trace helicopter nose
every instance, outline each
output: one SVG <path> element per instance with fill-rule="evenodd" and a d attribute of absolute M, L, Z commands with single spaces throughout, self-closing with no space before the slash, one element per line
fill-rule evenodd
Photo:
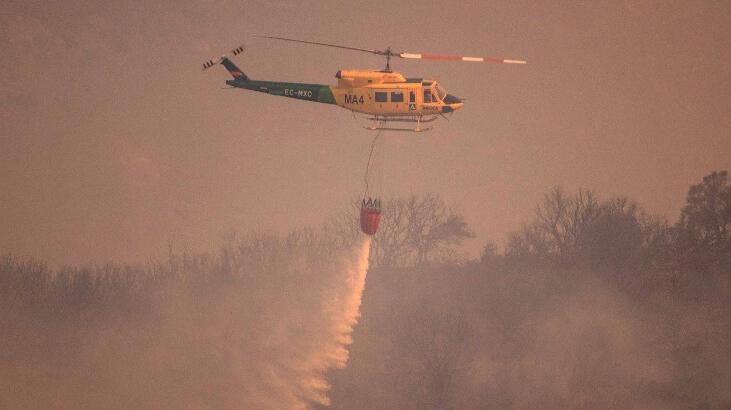
<path fill-rule="evenodd" d="M 453 95 L 449 94 L 447 94 L 443 100 L 446 104 L 454 104 L 463 103 L 463 100 Z"/>
<path fill-rule="evenodd" d="M 447 94 L 443 100 L 446 105 L 442 107 L 442 113 L 449 113 L 454 111 L 464 106 L 463 100 L 451 94 Z"/>
<path fill-rule="evenodd" d="M 465 105 L 462 103 L 458 103 L 454 104 L 446 105 L 442 106 L 442 112 L 445 113 L 450 113 L 455 111 L 461 108 Z"/>

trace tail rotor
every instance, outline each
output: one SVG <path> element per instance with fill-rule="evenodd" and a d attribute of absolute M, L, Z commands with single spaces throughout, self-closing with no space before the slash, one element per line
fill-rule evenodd
<path fill-rule="evenodd" d="M 218 64 L 224 63 L 223 61 L 241 54 L 245 52 L 245 48 L 242 44 L 236 48 L 230 51 L 229 53 L 222 56 L 215 60 L 213 59 L 207 61 L 203 63 L 202 70 L 206 70 Z"/>
<path fill-rule="evenodd" d="M 245 47 L 242 45 L 232 50 L 231 50 L 229 54 L 222 56 L 216 60 L 209 60 L 203 63 L 203 70 L 206 70 L 216 65 L 221 64 L 225 67 L 234 78 L 241 81 L 247 81 L 249 78 L 228 58 L 237 56 L 241 54 L 245 51 Z"/>

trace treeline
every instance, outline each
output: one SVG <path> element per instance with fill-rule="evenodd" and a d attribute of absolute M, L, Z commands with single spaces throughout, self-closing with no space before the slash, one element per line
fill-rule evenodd
<path fill-rule="evenodd" d="M 538 207 L 534 218 L 509 236 L 502 249 L 492 242 L 486 244 L 479 261 L 470 261 L 460 249 L 461 243 L 475 236 L 460 212 L 447 206 L 443 199 L 431 193 L 390 200 L 385 208 L 381 226 L 371 248 L 371 268 L 401 268 L 438 264 L 480 263 L 490 265 L 509 264 L 582 268 L 607 274 L 622 287 L 649 286 L 646 275 L 662 275 L 674 286 L 682 286 L 682 281 L 708 274 L 728 274 L 731 270 L 731 190 L 726 170 L 707 175 L 699 184 L 691 186 L 679 219 L 675 224 L 647 213 L 626 197 L 602 199 L 592 190 L 582 189 L 572 194 L 557 186 L 548 192 Z M 21 260 L 7 253 L 0 261 L 0 292 L 26 298 L 54 295 L 72 305 L 79 305 L 97 298 L 112 300 L 136 289 L 145 289 L 175 277 L 180 272 L 211 271 L 217 276 L 231 274 L 235 263 L 255 263 L 278 246 L 308 246 L 324 255 L 333 250 L 351 245 L 359 238 L 356 208 L 346 216 L 328 221 L 320 231 L 310 229 L 296 230 L 283 238 L 260 233 L 238 237 L 232 233 L 221 245 L 218 254 L 199 254 L 177 253 L 171 250 L 167 261 L 140 266 L 109 264 L 103 266 L 50 268 L 45 262 L 33 259 Z"/>
<path fill-rule="evenodd" d="M 661 217 L 648 214 L 636 203 L 625 197 L 602 198 L 592 190 L 582 189 L 570 193 L 558 186 L 549 191 L 537 208 L 534 218 L 509 235 L 503 247 L 491 242 L 486 244 L 479 263 L 488 265 L 545 266 L 567 269 L 575 268 L 600 273 L 624 290 L 641 294 L 655 287 L 670 286 L 679 291 L 694 281 L 703 281 L 709 276 L 728 275 L 731 270 L 731 191 L 726 170 L 709 174 L 689 189 L 686 205 L 682 207 L 679 220 L 673 224 Z M 374 240 L 372 267 L 407 267 L 453 263 L 472 263 L 459 250 L 463 241 L 474 236 L 461 213 L 448 207 L 440 197 L 432 194 L 390 200 L 384 214 L 382 226 Z M 348 222 L 340 225 L 356 227 L 356 223 Z M 350 219 L 354 219 L 357 213 L 352 213 Z"/>
<path fill-rule="evenodd" d="M 510 235 L 504 255 L 507 259 L 550 263 L 566 267 L 582 267 L 602 272 L 621 272 L 632 277 L 642 273 L 667 273 L 673 281 L 681 280 L 680 273 L 714 274 L 727 273 L 731 270 L 731 187 L 727 182 L 727 171 L 720 171 L 704 177 L 702 182 L 691 187 L 687 196 L 687 203 L 682 209 L 679 220 L 673 226 L 661 218 L 649 215 L 629 199 L 622 197 L 599 200 L 594 192 L 582 189 L 570 195 L 558 187 L 546 194 L 536 213 L 535 219 Z M 632 283 L 631 277 L 616 278 L 621 286 L 642 286 Z M 494 247 L 487 247 L 483 260 L 495 256 Z"/>
<path fill-rule="evenodd" d="M 332 408 L 421 408 L 721 408 L 731 405 L 731 307 L 731 192 L 726 171 L 712 173 L 691 187 L 677 223 L 648 214 L 627 198 L 603 198 L 588 189 L 570 193 L 556 187 L 546 194 L 534 217 L 499 245 L 488 243 L 478 261 L 466 257 L 459 245 L 473 235 L 463 215 L 434 193 L 386 201 L 382 225 L 371 246 L 371 267 L 347 368 L 330 373 Z M 336 253 L 353 247 L 360 237 L 356 209 L 329 221 L 320 230 L 300 229 L 283 236 L 265 234 L 229 235 L 215 253 L 191 254 L 171 251 L 167 260 L 142 266 L 112 265 L 52 269 L 42 262 L 5 255 L 0 261 L 0 391 L 0 407 L 17 408 L 154 407 L 281 408 L 283 402 L 266 398 L 282 396 L 284 383 L 259 376 L 296 373 L 300 367 L 284 365 L 319 347 L 328 324 L 320 322 L 323 297 L 338 275 L 325 268 Z"/>

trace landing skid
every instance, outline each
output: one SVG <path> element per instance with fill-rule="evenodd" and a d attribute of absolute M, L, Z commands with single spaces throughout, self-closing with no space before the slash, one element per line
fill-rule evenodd
<path fill-rule="evenodd" d="M 414 128 L 399 128 L 385 127 L 375 126 L 371 126 L 369 127 L 364 127 L 365 129 L 375 131 L 381 130 L 386 131 L 393 131 L 416 132 L 424 132 L 429 131 L 433 129 L 433 127 L 423 128 L 421 128 L 418 126 Z"/>
<path fill-rule="evenodd" d="M 431 130 L 434 127 L 421 128 L 421 123 L 430 123 L 438 118 L 435 116 L 423 118 L 420 116 L 416 116 L 412 118 L 394 117 L 369 117 L 368 119 L 373 122 L 371 126 L 364 127 L 365 129 L 370 130 L 402 131 L 413 132 L 422 132 Z M 384 126 L 390 122 L 401 122 L 414 123 L 416 124 L 415 128 L 408 128 L 390 127 Z"/>

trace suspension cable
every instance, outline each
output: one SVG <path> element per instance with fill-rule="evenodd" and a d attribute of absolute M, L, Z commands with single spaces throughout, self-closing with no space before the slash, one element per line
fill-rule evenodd
<path fill-rule="evenodd" d="M 363 199 L 365 199 L 368 193 L 369 188 L 369 184 L 368 179 L 371 161 L 374 149 L 377 141 L 383 130 L 379 129 L 371 144 L 370 151 L 364 177 L 365 186 L 365 190 L 364 194 Z"/>

